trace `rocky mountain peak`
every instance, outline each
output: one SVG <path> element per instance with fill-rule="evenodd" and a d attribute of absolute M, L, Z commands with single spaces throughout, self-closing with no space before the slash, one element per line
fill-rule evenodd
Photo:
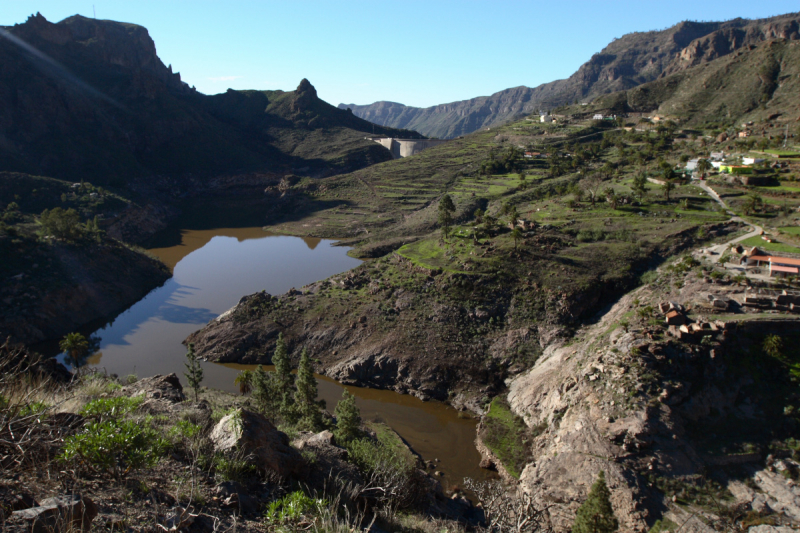
<path fill-rule="evenodd" d="M 295 91 L 296 97 L 292 105 L 292 109 L 295 111 L 303 111 L 308 109 L 317 99 L 317 93 L 315 88 L 305 77 L 300 83 Z"/>
<path fill-rule="evenodd" d="M 314 97 L 318 96 L 317 95 L 316 90 L 312 84 L 304 77 L 299 84 L 296 90 L 298 96 L 302 94 L 309 93 Z"/>

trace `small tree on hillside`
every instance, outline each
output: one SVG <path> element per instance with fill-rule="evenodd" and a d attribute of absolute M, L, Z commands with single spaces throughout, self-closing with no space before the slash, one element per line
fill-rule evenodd
<path fill-rule="evenodd" d="M 280 399 L 280 415 L 288 421 L 293 421 L 296 417 L 296 412 L 294 400 L 295 382 L 295 377 L 292 373 L 291 362 L 289 356 L 287 347 L 281 332 L 277 339 L 275 351 L 272 358 L 272 362 L 275 367 L 275 378 L 277 382 L 277 392 Z"/>
<path fill-rule="evenodd" d="M 241 394 L 246 395 L 250 393 L 253 388 L 253 384 L 254 372 L 250 370 L 244 370 L 238 374 L 234 381 L 234 385 L 238 385 Z"/>
<path fill-rule="evenodd" d="M 61 239 L 70 240 L 74 240 L 80 238 L 83 233 L 83 226 L 80 222 L 80 216 L 76 210 L 71 208 L 65 210 L 60 207 L 56 207 L 51 210 L 46 209 L 42 212 L 37 221 L 40 226 L 40 235 L 45 236 L 50 236 Z"/>
<path fill-rule="evenodd" d="M 187 361 L 185 364 L 187 371 L 185 374 L 189 386 L 194 392 L 196 402 L 199 401 L 199 392 L 200 386 L 203 380 L 203 370 L 194 349 L 194 344 L 190 343 L 188 346 L 188 350 L 186 355 Z"/>
<path fill-rule="evenodd" d="M 707 173 L 712 167 L 711 163 L 706 159 L 700 159 L 697 165 L 697 169 L 701 174 L 702 178 L 705 178 Z"/>
<path fill-rule="evenodd" d="M 777 335 L 771 334 L 766 336 L 763 342 L 762 347 L 763 351 L 767 354 L 773 357 L 778 357 L 781 355 L 783 347 L 783 341 L 781 337 Z"/>
<path fill-rule="evenodd" d="M 351 440 L 358 437 L 360 433 L 361 416 L 355 401 L 355 397 L 345 389 L 342 396 L 335 409 L 335 414 L 337 421 L 337 438 L 346 441 Z"/>
<path fill-rule="evenodd" d="M 595 205 L 597 196 L 603 181 L 599 174 L 593 174 L 582 179 L 579 183 L 579 185 L 582 191 L 587 194 L 593 208 Z"/>
<path fill-rule="evenodd" d="M 511 231 L 511 236 L 514 242 L 514 246 L 515 252 L 517 249 L 518 242 L 523 236 L 522 231 L 517 227 L 516 227 Z"/>
<path fill-rule="evenodd" d="M 612 187 L 608 187 L 604 190 L 603 194 L 606 200 L 611 206 L 612 209 L 616 210 L 619 205 L 619 197 L 616 193 Z"/>
<path fill-rule="evenodd" d="M 438 211 L 438 221 L 442 229 L 442 233 L 445 239 L 447 238 L 449 233 L 452 222 L 452 216 L 455 211 L 455 206 L 451 198 L 448 194 L 445 194 L 439 202 Z"/>
<path fill-rule="evenodd" d="M 77 369 L 84 366 L 90 350 L 90 343 L 82 333 L 72 332 L 66 335 L 59 343 L 60 350 L 66 353 L 68 361 Z"/>
<path fill-rule="evenodd" d="M 274 372 L 266 372 L 260 364 L 253 374 L 253 387 L 252 396 L 257 410 L 274 423 L 279 415 L 282 398 L 279 393 L 279 385 Z"/>
<path fill-rule="evenodd" d="M 604 472 L 600 471 L 597 479 L 593 485 L 586 500 L 577 511 L 575 521 L 572 529 L 572 533 L 611 533 L 618 530 L 618 521 L 615 516 L 610 501 L 610 492 L 606 484 L 605 479 Z"/>
<path fill-rule="evenodd" d="M 672 180 L 670 178 L 669 180 L 665 180 L 663 185 L 662 188 L 664 195 L 666 201 L 669 202 L 670 200 L 670 194 L 672 190 L 674 190 L 675 186 Z"/>
<path fill-rule="evenodd" d="M 322 425 L 322 421 L 319 403 L 316 400 L 318 392 L 316 377 L 315 379 L 310 359 L 305 349 L 303 350 L 299 364 L 296 382 L 296 392 L 295 396 L 298 409 L 300 416 L 300 426 L 304 429 L 315 431 L 319 429 Z"/>
<path fill-rule="evenodd" d="M 750 215 L 751 213 L 760 211 L 764 204 L 762 197 L 755 193 L 750 193 L 742 206 L 743 213 L 746 215 Z"/>
<path fill-rule="evenodd" d="M 641 173 L 634 176 L 632 186 L 633 191 L 640 200 L 644 198 L 647 193 L 647 178 L 645 174 Z"/>

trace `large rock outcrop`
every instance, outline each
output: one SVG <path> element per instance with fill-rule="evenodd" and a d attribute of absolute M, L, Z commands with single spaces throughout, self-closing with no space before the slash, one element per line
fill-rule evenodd
<path fill-rule="evenodd" d="M 287 435 L 276 429 L 274 425 L 261 415 L 245 409 L 238 409 L 221 419 L 212 431 L 209 437 L 216 451 L 225 454 L 242 454 L 243 458 L 262 472 L 276 474 L 283 478 L 305 475 L 306 466 L 298 451 L 291 447 Z"/>

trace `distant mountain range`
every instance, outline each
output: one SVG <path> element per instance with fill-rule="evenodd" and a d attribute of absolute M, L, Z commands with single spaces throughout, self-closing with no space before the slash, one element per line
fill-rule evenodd
<path fill-rule="evenodd" d="M 629 89 L 713 60 L 771 39 L 800 40 L 800 12 L 758 20 L 736 19 L 724 22 L 683 22 L 662 31 L 634 32 L 614 41 L 584 64 L 569 78 L 548 83 L 532 88 L 522 86 L 509 89 L 487 96 L 425 108 L 416 108 L 393 102 L 381 101 L 369 105 L 339 104 L 340 109 L 351 109 L 355 115 L 383 126 L 412 129 L 430 137 L 453 138 L 483 128 L 490 127 L 539 110 L 548 110 L 577 101 L 590 102 L 602 95 Z"/>
<path fill-rule="evenodd" d="M 0 171 L 15 171 L 73 180 L 86 179 L 95 183 L 123 186 L 131 179 L 149 178 L 158 183 L 164 175 L 195 180 L 222 174 L 256 171 L 287 172 L 321 176 L 350 171 L 392 158 L 388 150 L 364 139 L 365 133 L 407 137 L 419 134 L 375 125 L 319 100 L 313 86 L 304 79 L 295 91 L 233 91 L 211 96 L 201 94 L 181 81 L 180 75 L 162 63 L 147 30 L 138 25 L 74 16 L 53 24 L 37 13 L 22 24 L 0 28 Z"/>

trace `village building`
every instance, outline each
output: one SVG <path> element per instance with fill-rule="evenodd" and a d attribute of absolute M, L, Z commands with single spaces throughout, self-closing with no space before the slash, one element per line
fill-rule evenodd
<path fill-rule="evenodd" d="M 743 258 L 746 267 L 760 267 L 764 264 L 769 266 L 769 272 L 770 276 L 783 277 L 800 274 L 800 259 L 769 255 L 753 254 Z"/>
<path fill-rule="evenodd" d="M 764 158 L 760 158 L 744 157 L 741 162 L 745 165 L 749 165 L 758 164 L 764 162 L 765 160 Z"/>
<path fill-rule="evenodd" d="M 721 172 L 731 174 L 750 174 L 753 172 L 753 168 L 749 166 L 739 165 L 724 164 L 719 167 Z"/>
<path fill-rule="evenodd" d="M 724 151 L 720 152 L 711 152 L 709 158 L 712 162 L 715 161 L 720 161 L 724 160 L 725 156 L 725 155 Z"/>

